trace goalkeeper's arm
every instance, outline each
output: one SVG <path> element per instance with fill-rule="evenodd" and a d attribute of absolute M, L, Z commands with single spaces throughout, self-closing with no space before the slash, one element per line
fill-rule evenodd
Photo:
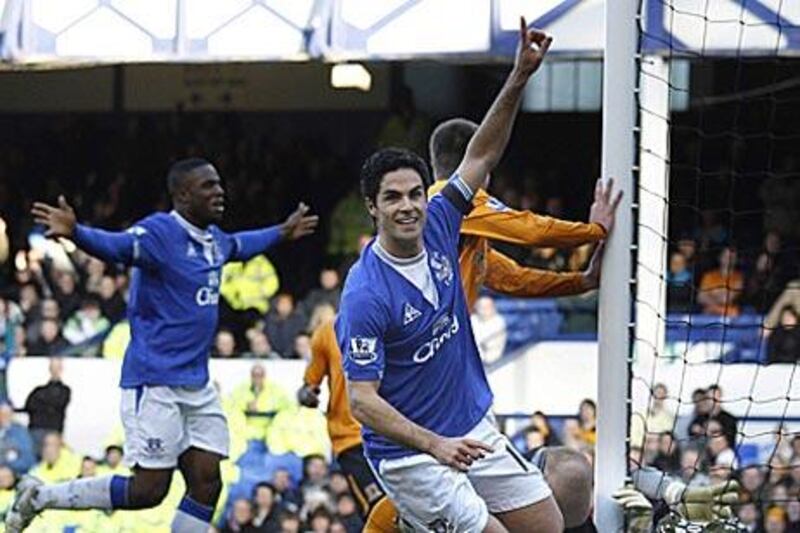
<path fill-rule="evenodd" d="M 690 521 L 707 522 L 717 518 L 728 518 L 731 514 L 730 506 L 738 501 L 739 486 L 737 481 L 731 480 L 708 486 L 688 487 L 684 482 L 653 467 L 643 467 L 633 472 L 633 480 L 635 489 L 641 492 L 650 499 L 656 501 L 663 501 L 683 517 Z"/>

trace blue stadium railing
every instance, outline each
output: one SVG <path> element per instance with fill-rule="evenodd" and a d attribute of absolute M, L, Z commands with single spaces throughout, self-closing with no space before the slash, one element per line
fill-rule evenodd
<path fill-rule="evenodd" d="M 596 323 L 596 311 L 589 308 L 571 307 L 565 310 L 556 299 L 519 299 L 493 295 L 497 309 L 506 320 L 507 331 L 506 354 L 512 354 L 533 343 L 545 341 L 573 341 L 580 340 L 593 341 L 597 339 L 596 330 L 592 325 Z M 674 346 L 672 352 L 685 352 L 685 344 L 708 343 L 724 344 L 722 363 L 766 363 L 766 352 L 762 329 L 762 315 L 747 313 L 731 318 L 700 314 L 670 314 L 666 318 L 666 342 Z M 590 327 L 582 330 L 566 326 L 577 317 Z"/>

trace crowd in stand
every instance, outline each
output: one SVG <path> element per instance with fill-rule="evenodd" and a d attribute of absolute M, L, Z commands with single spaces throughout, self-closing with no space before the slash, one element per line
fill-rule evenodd
<path fill-rule="evenodd" d="M 255 363 L 248 379 L 223 396 L 223 406 L 231 428 L 231 460 L 224 465 L 224 489 L 214 524 L 217 532 L 325 532 L 354 533 L 362 530 L 356 502 L 343 475 L 328 461 L 329 447 L 325 418 L 320 411 L 299 406 L 292 393 L 267 375 L 263 365 Z M 120 433 L 116 429 L 109 435 L 104 456 L 77 456 L 62 439 L 67 408 L 71 398 L 71 388 L 62 381 L 62 358 L 50 358 L 50 381 L 31 391 L 25 403 L 16 410 L 6 401 L 0 402 L 0 513 L 12 502 L 15 482 L 21 475 L 29 473 L 49 483 L 110 473 L 126 474 Z M 53 512 L 36 521 L 30 531 L 50 531 L 70 526 L 83 527 L 90 531 L 168 531 L 176 504 L 185 490 L 179 475 L 175 477 L 167 500 L 154 510 L 138 512 Z"/>
<path fill-rule="evenodd" d="M 765 235 L 762 246 L 754 253 L 742 254 L 734 246 L 720 243 L 715 246 L 708 243 L 708 239 L 698 241 L 688 237 L 679 240 L 675 249 L 670 253 L 667 276 L 668 311 L 674 313 L 702 313 L 726 319 L 734 319 L 744 314 L 763 315 L 762 336 L 767 342 L 767 361 L 771 363 L 796 362 L 800 357 L 800 329 L 797 325 L 800 314 L 800 267 L 796 247 L 785 245 L 779 233 L 772 231 Z"/>
<path fill-rule="evenodd" d="M 705 486 L 735 478 L 740 484 L 739 502 L 733 509 L 748 532 L 787 533 L 800 531 L 800 436 L 780 425 L 767 432 L 747 431 L 742 422 L 724 408 L 726 404 L 735 400 L 723 397 L 723 390 L 715 384 L 692 392 L 692 411 L 678 414 L 675 408 L 676 400 L 662 383 L 653 387 L 646 413 L 632 415 L 630 435 L 629 465 L 632 470 L 645 466 L 653 466 L 691 486 Z M 596 416 L 594 403 L 585 399 L 574 418 L 561 418 L 552 422 L 544 413 L 536 412 L 522 432 L 527 457 L 532 457 L 540 447 L 564 445 L 583 452 L 593 462 Z M 761 439 L 762 450 L 755 454 L 743 453 L 749 442 L 766 436 L 768 440 Z"/>
<path fill-rule="evenodd" d="M 225 180 L 232 226 L 249 227 L 275 222 L 275 215 L 300 198 L 310 201 L 318 213 L 331 213 L 329 225 L 307 248 L 315 253 L 288 258 L 260 256 L 248 262 L 226 265 L 220 290 L 220 323 L 212 356 L 309 360 L 311 331 L 334 315 L 344 274 L 372 227 L 351 179 L 359 154 L 337 152 L 321 140 L 292 135 L 278 143 L 265 130 L 230 117 L 132 117 L 121 126 L 112 122 L 104 126 L 65 119 L 47 137 L 28 119 L 0 147 L 0 176 L 18 176 L 0 184 L 0 366 L 11 356 L 46 355 L 120 358 L 129 337 L 125 316 L 129 272 L 86 256 L 69 245 L 48 244 L 30 228 L 26 207 L 35 196 L 51 200 L 60 192 L 68 194 L 85 221 L 105 228 L 122 228 L 154 209 L 168 209 L 162 177 L 168 162 L 179 155 L 202 155 L 213 159 Z M 278 531 L 351 532 L 361 529 L 355 502 L 342 475 L 327 460 L 325 425 L 320 413 L 297 405 L 291 392 L 268 378 L 263 366 L 254 365 L 249 380 L 225 396 L 224 408 L 236 437 L 225 475 L 227 489 L 214 524 L 220 532 Z M 697 229 L 674 241 L 665 275 L 670 313 L 702 313 L 726 320 L 753 313 L 761 314 L 771 362 L 795 362 L 800 356 L 800 265 L 791 233 L 779 225 L 763 234 L 763 244 L 734 246 L 729 229 L 709 211 Z M 692 415 L 679 417 L 670 409 L 666 387 L 656 386 L 643 427 L 632 427 L 631 463 L 653 465 L 697 485 L 735 475 L 743 486 L 738 517 L 754 531 L 800 531 L 800 438 L 789 439 L 776 432 L 776 452 L 767 466 L 739 462 L 737 420 L 726 411 L 719 387 L 694 391 Z M 52 359 L 50 382 L 34 390 L 22 407 L 0 403 L 0 509 L 10 503 L 16 477 L 30 471 L 48 481 L 124 471 L 119 436 L 110 438 L 104 457 L 77 457 L 61 440 L 71 391 L 61 380 L 59 359 Z M 529 457 L 541 446 L 565 445 L 584 451 L 591 459 L 596 435 L 595 403 L 585 400 L 575 416 L 553 424 L 544 413 L 536 412 L 519 438 Z M 105 530 L 133 522 L 143 531 L 168 527 L 177 501 L 169 497 L 157 510 L 146 513 L 48 513 L 47 519 Z M 573 216 L 561 196 L 539 194 L 533 179 L 510 187 L 501 168 L 491 190 L 508 205 L 558 217 Z M 490 364 L 503 356 L 507 327 L 490 296 L 478 299 L 472 321 L 484 361 Z M 592 250 L 585 246 L 571 251 L 548 248 L 503 250 L 522 264 L 561 271 L 584 270 Z M 557 306 L 567 317 L 565 331 L 595 331 L 597 293 L 560 299 Z M 98 153 L 104 136 L 119 144 Z M 61 172 L 71 172 L 66 191 L 60 187 Z M 175 484 L 170 494 L 181 495 L 184 489 Z M 52 144 L 41 150 L 42 137 Z"/>

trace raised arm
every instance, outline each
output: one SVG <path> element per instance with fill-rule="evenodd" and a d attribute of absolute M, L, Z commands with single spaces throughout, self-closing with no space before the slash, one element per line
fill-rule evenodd
<path fill-rule="evenodd" d="M 480 188 L 491 171 L 496 166 L 506 147 L 525 86 L 529 78 L 539 67 L 553 39 L 539 30 L 528 30 L 524 17 L 520 18 L 520 39 L 517 50 L 514 66 L 503 87 L 469 143 L 463 160 L 456 172 L 473 192 Z"/>
<path fill-rule="evenodd" d="M 115 263 L 133 264 L 137 258 L 139 248 L 136 244 L 136 240 L 141 234 L 141 228 L 133 228 L 126 232 L 113 232 L 91 228 L 78 224 L 74 210 L 62 195 L 58 199 L 58 207 L 39 202 L 34 203 L 31 211 L 34 217 L 35 222 L 46 227 L 45 236 L 50 237 L 66 237 L 74 240 L 77 246 L 88 253 L 105 261 Z"/>
<path fill-rule="evenodd" d="M 491 447 L 479 441 L 465 438 L 448 438 L 440 436 L 414 423 L 393 407 L 378 394 L 379 381 L 348 381 L 348 394 L 351 409 L 355 418 L 365 426 L 369 427 L 376 432 L 402 445 L 431 455 L 441 463 L 466 472 L 474 461 L 483 458 L 485 453 L 494 451 Z"/>
<path fill-rule="evenodd" d="M 293 213 L 291 213 L 283 223 L 261 229 L 237 232 L 233 236 L 237 244 L 233 259 L 238 260 L 247 260 L 284 240 L 296 240 L 313 233 L 319 221 L 319 216 L 308 214 L 310 208 L 305 204 L 301 202 Z"/>

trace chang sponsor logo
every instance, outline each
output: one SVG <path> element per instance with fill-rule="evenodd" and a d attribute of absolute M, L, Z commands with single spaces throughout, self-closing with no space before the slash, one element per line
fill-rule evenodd
<path fill-rule="evenodd" d="M 202 287 L 196 291 L 195 300 L 198 306 L 202 306 L 217 305 L 219 301 L 219 294 L 214 288 L 208 287 Z"/>
<path fill-rule="evenodd" d="M 200 306 L 218 305 L 219 300 L 219 289 L 220 283 L 219 272 L 215 270 L 210 270 L 208 276 L 207 285 L 197 290 L 195 297 L 196 303 Z"/>
<path fill-rule="evenodd" d="M 419 364 L 424 363 L 433 358 L 442 346 L 455 335 L 459 332 L 460 326 L 457 317 L 453 316 L 452 319 L 448 316 L 444 316 L 436 322 L 433 328 L 433 338 L 418 348 L 413 355 L 413 361 Z"/>

